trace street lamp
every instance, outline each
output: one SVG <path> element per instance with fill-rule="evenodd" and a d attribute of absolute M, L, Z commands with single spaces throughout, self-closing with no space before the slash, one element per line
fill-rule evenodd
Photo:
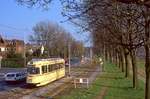
<path fill-rule="evenodd" d="M 70 75 L 70 50 L 71 46 L 69 41 L 68 46 L 68 55 L 69 67 L 69 77 Z"/>
<path fill-rule="evenodd" d="M 1 68 L 1 64 L 2 56 L 0 56 L 0 70 Z"/>

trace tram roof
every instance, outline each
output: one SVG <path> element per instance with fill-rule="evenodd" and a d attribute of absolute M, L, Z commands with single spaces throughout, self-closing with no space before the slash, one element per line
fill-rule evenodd
<path fill-rule="evenodd" d="M 28 62 L 28 65 L 40 64 L 44 62 L 47 63 L 51 62 L 52 63 L 57 63 L 64 62 L 64 59 L 60 58 L 51 58 L 43 59 L 36 58 L 32 59 L 32 60 Z"/>
<path fill-rule="evenodd" d="M 64 60 L 61 58 L 49 58 L 43 59 L 45 58 L 41 59 L 42 58 L 38 59 L 40 58 L 35 58 L 31 60 L 34 61 L 53 61 L 60 60 Z"/>

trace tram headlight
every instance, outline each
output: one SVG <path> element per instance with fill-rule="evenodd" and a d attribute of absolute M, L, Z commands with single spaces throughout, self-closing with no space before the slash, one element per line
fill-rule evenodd
<path fill-rule="evenodd" d="M 28 78 L 27 81 L 28 83 L 32 83 L 32 79 L 30 78 Z"/>

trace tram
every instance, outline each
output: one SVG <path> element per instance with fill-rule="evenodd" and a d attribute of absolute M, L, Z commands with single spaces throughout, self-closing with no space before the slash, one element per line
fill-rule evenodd
<path fill-rule="evenodd" d="M 61 78 L 65 76 L 65 60 L 60 58 L 49 58 L 47 59 L 33 59 L 27 63 L 27 74 L 28 72 L 27 76 L 26 83 L 31 85 L 38 86 L 42 86 L 54 81 Z"/>

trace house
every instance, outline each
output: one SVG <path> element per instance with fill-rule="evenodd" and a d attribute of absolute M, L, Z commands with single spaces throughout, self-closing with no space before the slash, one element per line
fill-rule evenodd
<path fill-rule="evenodd" d="M 22 54 L 23 56 L 24 52 L 24 41 L 15 39 L 11 40 L 6 40 L 6 50 L 9 51 L 14 51 L 15 53 Z"/>
<path fill-rule="evenodd" d="M 0 34 L 0 56 L 4 56 L 5 52 L 5 43 L 2 37 L 1 36 Z"/>
<path fill-rule="evenodd" d="M 7 53 L 11 52 L 9 51 L 14 51 L 14 53 L 18 53 L 19 54 L 24 55 L 24 41 L 23 40 L 19 40 L 15 39 L 9 40 L 3 39 L 1 35 L 0 38 L 0 56 L 1 56 L 5 57 Z"/>
<path fill-rule="evenodd" d="M 33 44 L 27 43 L 25 46 L 26 52 L 30 54 L 32 54 L 37 50 L 41 48 L 41 45 Z"/>

